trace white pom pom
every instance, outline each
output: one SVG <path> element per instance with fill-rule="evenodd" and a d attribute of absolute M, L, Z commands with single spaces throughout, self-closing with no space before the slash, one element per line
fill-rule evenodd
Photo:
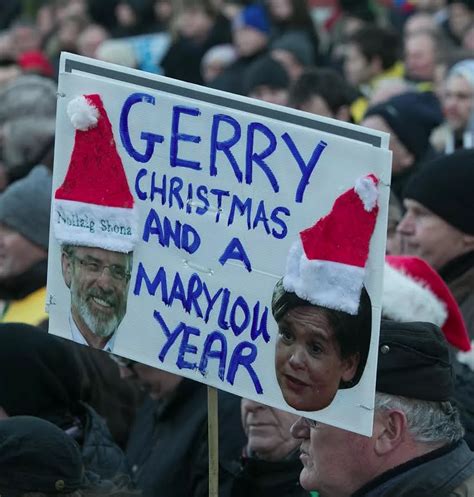
<path fill-rule="evenodd" d="M 99 115 L 98 109 L 93 105 L 83 96 L 79 96 L 70 101 L 67 106 L 67 113 L 74 127 L 79 130 L 84 131 L 96 126 L 98 121 Z"/>
<path fill-rule="evenodd" d="M 378 195 L 378 180 L 373 174 L 357 179 L 354 187 L 355 191 L 358 195 L 363 203 L 365 210 L 370 213 L 377 203 Z"/>

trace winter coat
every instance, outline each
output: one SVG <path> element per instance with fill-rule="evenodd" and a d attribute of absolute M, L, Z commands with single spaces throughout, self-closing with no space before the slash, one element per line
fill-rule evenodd
<path fill-rule="evenodd" d="M 310 493 L 302 488 L 299 483 L 299 476 L 303 468 L 302 464 L 299 458 L 299 451 L 293 453 L 285 459 L 280 461 L 266 461 L 253 457 L 244 457 L 239 461 L 235 461 L 223 467 L 221 471 L 228 471 L 232 476 L 232 481 L 230 495 L 232 497 L 309 497 Z"/>
<path fill-rule="evenodd" d="M 474 455 L 463 440 L 433 451 L 390 470 L 384 473 L 354 493 L 351 497 L 474 497 Z"/>
<path fill-rule="evenodd" d="M 46 288 L 47 262 L 48 261 L 44 260 L 37 263 L 22 274 L 11 278 L 10 280 L 3 280 L 0 285 L 0 299 L 4 304 L 0 317 L 0 322 L 5 323 L 17 322 L 29 324 L 41 327 L 48 317 L 45 310 L 46 300 Z"/>
<path fill-rule="evenodd" d="M 136 383 L 126 378 L 121 379 L 117 364 L 102 350 L 87 347 L 65 339 L 64 344 L 76 358 L 80 370 L 81 384 L 80 398 L 94 409 L 100 416 L 104 418 L 115 442 L 124 450 L 126 445 L 132 424 L 139 406 L 143 403 L 144 395 Z"/>
<path fill-rule="evenodd" d="M 84 464 L 86 469 L 95 473 L 103 479 L 111 479 L 119 475 L 129 474 L 123 452 L 115 443 L 109 430 L 104 420 L 96 413 L 94 409 L 86 404 L 82 403 L 84 410 L 84 415 L 83 438 L 81 446 Z"/>
<path fill-rule="evenodd" d="M 137 487 L 143 492 L 143 497 L 208 497 L 208 454 L 207 431 L 207 386 L 184 378 L 172 395 L 168 398 L 156 401 L 148 399 L 138 413 L 132 429 L 126 452 L 127 460 Z M 240 416 L 240 399 L 224 392 L 219 392 L 219 460 L 229 460 L 237 458 L 245 441 L 245 436 L 241 427 Z M 227 475 L 220 474 L 221 489 L 226 488 L 225 481 Z M 227 497 L 221 490 L 219 496 Z"/>
<path fill-rule="evenodd" d="M 439 272 L 453 294 L 460 308 L 471 339 L 474 340 L 474 250 L 453 260 L 443 267 Z"/>

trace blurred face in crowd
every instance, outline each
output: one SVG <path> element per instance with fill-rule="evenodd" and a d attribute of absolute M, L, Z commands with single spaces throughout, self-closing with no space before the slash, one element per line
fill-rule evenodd
<path fill-rule="evenodd" d="M 316 94 L 312 94 L 310 98 L 301 104 L 297 108 L 300 110 L 322 116 L 326 117 L 333 118 L 347 122 L 350 120 L 350 109 L 345 105 L 341 106 L 335 113 L 332 111 L 327 102 L 322 96 Z"/>
<path fill-rule="evenodd" d="M 263 50 L 267 46 L 268 40 L 267 35 L 260 31 L 251 27 L 246 26 L 244 27 L 239 27 L 233 30 L 233 43 L 239 56 L 244 57 L 249 57 Z"/>
<path fill-rule="evenodd" d="M 268 8 L 272 16 L 277 22 L 281 21 L 285 21 L 291 17 L 293 13 L 293 9 L 292 5 L 291 0 L 267 0 Z"/>
<path fill-rule="evenodd" d="M 413 154 L 409 151 L 382 117 L 377 115 L 373 115 L 364 119 L 361 123 L 361 125 L 366 126 L 372 129 L 382 131 L 390 134 L 390 140 L 389 147 L 392 152 L 392 174 L 395 175 L 399 174 L 414 165 L 415 158 Z"/>
<path fill-rule="evenodd" d="M 391 255 L 402 255 L 404 252 L 403 237 L 397 230 L 398 223 L 400 222 L 402 216 L 400 207 L 390 202 L 389 207 L 387 227 L 387 231 L 386 254 Z"/>
<path fill-rule="evenodd" d="M 474 21 L 466 30 L 463 35 L 462 44 L 463 48 L 467 50 L 474 51 Z"/>
<path fill-rule="evenodd" d="M 78 39 L 77 43 L 78 53 L 85 56 L 92 57 L 96 57 L 98 47 L 109 37 L 107 32 L 102 26 L 98 25 L 91 25 L 82 31 Z"/>
<path fill-rule="evenodd" d="M 443 110 L 446 121 L 453 131 L 462 133 L 466 128 L 468 124 L 470 116 L 474 109 L 474 92 L 472 87 L 464 77 L 459 75 L 453 75 L 448 78 L 445 84 L 444 92 L 442 102 Z"/>
<path fill-rule="evenodd" d="M 434 39 L 427 33 L 421 33 L 407 37 L 405 43 L 405 62 L 407 75 L 413 79 L 421 81 L 433 81 L 435 76 L 436 58 L 436 49 Z"/>
<path fill-rule="evenodd" d="M 448 20 L 449 26 L 452 32 L 458 39 L 462 39 L 463 34 L 469 26 L 474 20 L 474 13 L 465 5 L 461 2 L 452 2 L 448 7 L 448 11 L 449 15 Z"/>
<path fill-rule="evenodd" d="M 17 276 L 24 273 L 39 261 L 46 260 L 47 256 L 47 252 L 40 247 L 34 244 L 22 235 L 5 225 L 0 224 L 0 281 Z"/>
<path fill-rule="evenodd" d="M 83 334 L 91 333 L 101 338 L 108 338 L 115 332 L 126 313 L 131 266 L 131 255 L 97 248 L 83 247 L 74 247 L 69 255 L 64 251 L 62 255 L 62 264 L 63 274 L 66 284 L 71 289 L 71 310 L 75 323 Z"/>
<path fill-rule="evenodd" d="M 154 401 L 165 397 L 174 392 L 182 380 L 182 377 L 167 372 L 144 364 L 115 356 L 111 357 L 118 363 L 121 379 L 132 379 L 136 380 L 142 390 L 149 394 Z"/>
<path fill-rule="evenodd" d="M 12 28 L 11 35 L 11 39 L 12 43 L 11 45 L 14 55 L 18 56 L 26 52 L 31 51 L 40 50 L 40 35 L 38 31 L 35 26 L 25 25 L 20 24 Z"/>
<path fill-rule="evenodd" d="M 303 488 L 309 491 L 318 490 L 320 497 L 341 496 L 347 496 L 351 495 L 364 484 L 373 478 L 372 468 L 373 462 L 370 458 L 373 453 L 374 439 L 317 422 L 309 421 L 304 418 L 300 418 L 291 428 L 292 435 L 300 442 L 300 458 L 303 465 L 303 469 L 300 475 L 300 482 Z M 374 419 L 374 434 L 378 422 Z"/>
<path fill-rule="evenodd" d="M 278 323 L 278 337 L 276 346 L 275 363 L 277 380 L 285 400 L 288 405 L 298 410 L 307 411 L 315 411 L 327 407 L 332 401 L 342 381 L 349 382 L 355 376 L 359 362 L 359 355 L 355 354 L 342 359 L 339 343 L 325 313 L 320 309 L 310 306 L 298 306 L 285 313 Z"/>
<path fill-rule="evenodd" d="M 214 20 L 203 10 L 196 8 L 185 9 L 178 17 L 177 22 L 178 29 L 181 35 L 187 38 L 191 38 L 197 40 L 204 40 L 207 36 L 212 28 Z"/>
<path fill-rule="evenodd" d="M 435 31 L 437 28 L 436 22 L 432 14 L 421 12 L 413 15 L 409 17 L 405 23 L 404 28 L 404 37 L 410 36 L 417 33 L 421 31 L 430 30 Z"/>
<path fill-rule="evenodd" d="M 407 211 L 398 226 L 398 231 L 403 237 L 405 245 L 405 253 L 408 255 L 414 255 L 424 259 L 437 270 L 440 269 L 453 259 L 474 249 L 474 236 L 466 235 L 456 228 L 452 226 L 418 202 L 412 199 L 405 199 L 404 204 Z"/>
<path fill-rule="evenodd" d="M 273 49 L 271 53 L 272 58 L 276 60 L 284 67 L 292 81 L 297 80 L 301 75 L 304 70 L 304 67 L 290 51 L 282 49 Z"/>
<path fill-rule="evenodd" d="M 417 10 L 425 12 L 433 13 L 444 7 L 445 7 L 446 1 L 447 0 L 418 0 L 417 3 Z"/>
<path fill-rule="evenodd" d="M 278 461 L 283 459 L 297 447 L 298 441 L 293 438 L 290 432 L 291 425 L 298 419 L 297 415 L 264 405 L 254 401 L 242 398 L 241 405 L 242 424 L 248 440 L 247 447 L 247 451 L 249 455 L 255 454 L 261 459 L 268 461 Z"/>
<path fill-rule="evenodd" d="M 344 62 L 344 75 L 348 82 L 354 86 L 368 83 L 375 75 L 376 71 L 375 69 L 376 65 L 375 61 L 370 62 L 365 57 L 357 45 L 353 43 L 349 43 L 347 46 Z"/>
<path fill-rule="evenodd" d="M 254 98 L 270 103 L 281 105 L 287 105 L 288 101 L 288 90 L 285 88 L 276 88 L 266 85 L 260 85 L 253 89 L 252 89 L 248 96 Z"/>

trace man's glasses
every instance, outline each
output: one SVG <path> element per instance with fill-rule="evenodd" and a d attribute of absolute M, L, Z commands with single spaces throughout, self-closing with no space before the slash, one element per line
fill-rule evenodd
<path fill-rule="evenodd" d="M 106 268 L 108 268 L 112 277 L 116 280 L 119 281 L 129 280 L 131 276 L 130 272 L 126 270 L 124 266 L 114 264 L 110 265 L 106 265 L 98 261 L 83 259 L 75 255 L 70 255 L 68 256 L 77 261 L 85 271 L 91 275 L 97 276 L 101 275 Z"/>

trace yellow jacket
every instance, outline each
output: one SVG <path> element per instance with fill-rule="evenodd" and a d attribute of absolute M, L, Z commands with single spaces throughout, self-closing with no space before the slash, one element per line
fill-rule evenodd
<path fill-rule="evenodd" d="M 3 314 L 0 319 L 0 322 L 4 323 L 11 322 L 19 322 L 37 326 L 47 319 L 48 319 L 48 315 L 45 310 L 46 298 L 46 287 L 42 287 L 26 296 L 21 300 L 14 300 L 7 302 Z"/>

